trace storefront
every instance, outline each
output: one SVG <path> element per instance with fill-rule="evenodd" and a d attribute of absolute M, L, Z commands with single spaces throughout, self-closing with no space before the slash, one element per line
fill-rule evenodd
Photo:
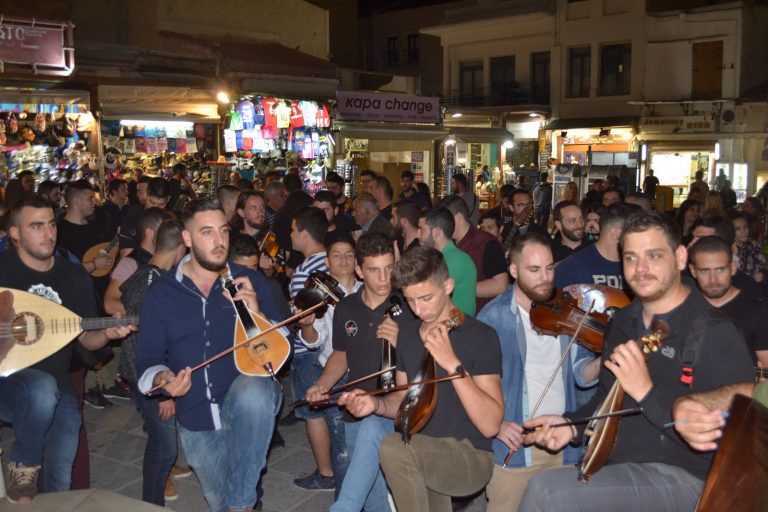
<path fill-rule="evenodd" d="M 359 171 L 369 169 L 388 179 L 393 186 L 395 200 L 400 192 L 400 174 L 407 169 L 414 173 L 416 181 L 426 183 L 434 194 L 434 182 L 439 142 L 448 136 L 448 131 L 439 125 L 441 118 L 438 98 L 382 93 L 366 93 L 339 91 L 337 95 L 337 113 L 339 121 L 336 125 L 339 143 L 336 147 L 336 169 L 345 179 L 345 188 L 348 196 L 352 197 L 360 191 Z"/>

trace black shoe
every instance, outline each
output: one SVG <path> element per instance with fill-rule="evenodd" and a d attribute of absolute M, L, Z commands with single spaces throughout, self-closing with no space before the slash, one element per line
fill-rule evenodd
<path fill-rule="evenodd" d="M 107 398 L 120 399 L 124 400 L 128 400 L 132 399 L 132 394 L 129 390 L 125 389 L 117 383 L 118 381 L 116 380 L 116 384 L 108 388 L 103 388 L 102 391 L 103 395 Z"/>
<path fill-rule="evenodd" d="M 315 470 L 313 473 L 293 480 L 294 485 L 307 490 L 330 491 L 335 490 L 335 481 L 332 476 L 328 477 L 319 473 L 319 470 Z"/>
<path fill-rule="evenodd" d="M 99 388 L 93 388 L 84 393 L 84 402 L 90 406 L 97 409 L 102 409 L 107 408 L 113 406 L 113 403 L 106 398 Z"/>

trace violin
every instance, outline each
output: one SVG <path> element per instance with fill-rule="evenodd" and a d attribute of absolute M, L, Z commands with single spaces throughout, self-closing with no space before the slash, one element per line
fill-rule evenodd
<path fill-rule="evenodd" d="M 286 263 L 285 251 L 277 245 L 276 235 L 273 231 L 268 231 L 262 240 L 259 246 L 259 249 L 262 253 L 267 255 L 274 259 L 274 268 L 276 273 L 280 273 L 284 272 Z"/>
<path fill-rule="evenodd" d="M 395 420 L 395 429 L 400 432 L 404 443 L 408 444 L 412 435 L 422 430 L 433 416 L 437 403 L 437 393 L 436 364 L 432 355 L 427 351 L 424 356 L 421 368 L 414 378 L 414 382 L 420 384 L 409 387 L 406 395 L 400 405 Z M 445 322 L 450 333 L 457 331 L 465 320 L 464 313 L 455 307 L 451 312 L 451 318 Z"/>
<path fill-rule="evenodd" d="M 608 322 L 615 311 L 626 306 L 630 303 L 629 298 L 621 290 L 601 285 L 591 285 L 583 284 L 570 286 L 563 290 L 556 290 L 550 300 L 543 302 L 534 302 L 531 307 L 530 314 L 531 322 L 535 330 L 541 334 L 554 336 L 561 335 L 568 335 L 573 336 L 578 326 L 584 318 L 582 327 L 579 331 L 576 341 L 595 353 L 602 353 L 603 337 Z"/>
<path fill-rule="evenodd" d="M 597 418 L 589 422 L 585 430 L 581 461 L 578 470 L 578 479 L 582 482 L 587 482 L 591 476 L 601 469 L 610 455 L 616 442 L 618 435 L 621 417 L 617 412 L 623 409 L 625 393 L 617 378 L 603 401 L 593 415 Z M 670 332 L 670 327 L 666 322 L 659 320 L 654 320 L 651 326 L 652 332 L 640 339 L 644 355 L 653 352 L 657 352 Z"/>
<path fill-rule="evenodd" d="M 323 304 L 323 306 L 315 311 L 316 318 L 322 318 L 327 310 L 329 304 L 333 305 L 346 295 L 341 288 L 337 280 L 328 274 L 322 271 L 313 271 L 310 275 L 305 283 L 304 288 L 298 292 L 293 301 L 294 306 L 298 309 L 304 311 L 318 304 Z"/>

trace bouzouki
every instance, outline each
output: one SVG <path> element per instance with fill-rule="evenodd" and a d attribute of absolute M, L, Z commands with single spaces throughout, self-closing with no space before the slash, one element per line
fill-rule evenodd
<path fill-rule="evenodd" d="M 113 327 L 139 324 L 139 316 L 95 318 L 82 318 L 65 307 L 39 295 L 19 290 L 0 287 L 0 376 L 5 377 L 33 365 L 55 353 L 71 342 L 84 331 L 97 330 Z"/>
<path fill-rule="evenodd" d="M 578 479 L 584 483 L 604 465 L 611 453 L 618 437 L 621 416 L 610 416 L 610 414 L 623 408 L 625 393 L 618 380 L 616 379 L 604 400 L 593 415 L 601 418 L 589 422 L 584 433 L 585 438 L 583 456 L 579 466 Z M 652 332 L 641 338 L 643 352 L 646 354 L 658 351 L 669 332 L 669 326 L 666 322 L 655 320 L 651 326 Z"/>
<path fill-rule="evenodd" d="M 82 259 L 82 263 L 93 262 L 99 256 L 104 255 L 112 259 L 112 265 L 108 268 L 97 269 L 94 263 L 94 270 L 89 274 L 94 277 L 102 277 L 108 275 L 115 263 L 119 250 L 119 235 L 116 235 L 111 241 L 102 243 L 95 245 L 86 251 Z"/>

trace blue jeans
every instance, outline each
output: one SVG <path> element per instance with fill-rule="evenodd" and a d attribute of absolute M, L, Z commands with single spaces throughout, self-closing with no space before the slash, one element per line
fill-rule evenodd
<path fill-rule="evenodd" d="M 256 488 L 266 461 L 266 457 L 282 397 L 279 384 L 267 378 L 241 375 L 234 380 L 227 393 L 220 412 L 221 426 L 220 430 L 202 431 L 191 431 L 180 425 L 179 430 L 187 461 L 197 474 L 210 510 L 214 512 L 225 511 L 229 508 L 239 510 L 253 507 L 257 500 Z"/>
<path fill-rule="evenodd" d="M 159 406 L 160 400 L 156 398 L 149 398 L 132 385 L 132 390 L 134 402 L 144 421 L 148 437 L 144 453 L 142 499 L 147 502 L 161 506 L 165 506 L 164 490 L 166 480 L 178 454 L 176 421 L 174 417 L 164 420 L 159 417 Z"/>
<path fill-rule="evenodd" d="M 548 470 L 533 477 L 529 482 L 518 510 L 522 512 L 556 512 L 560 511 L 577 512 L 595 512 L 620 510 L 624 512 L 664 511 L 671 512 L 694 510 L 704 482 L 679 467 L 658 463 L 623 463 L 607 465 L 591 477 L 587 485 L 577 480 L 577 467 L 567 467 Z"/>
<path fill-rule="evenodd" d="M 394 432 L 394 423 L 392 419 L 371 415 L 358 422 L 348 422 L 344 423 L 347 447 L 350 455 L 350 462 L 338 499 L 331 507 L 330 512 L 360 512 L 364 508 L 366 512 L 390 512 L 386 482 L 379 464 L 379 447 L 383 438 Z"/>
<path fill-rule="evenodd" d="M 5 378 L 0 378 L 0 418 L 13 424 L 15 439 L 11 449 L 11 460 L 28 466 L 42 465 L 39 481 L 40 492 L 54 492 L 70 490 L 72 469 L 78 446 L 79 431 L 82 421 L 76 397 L 72 392 L 60 393 L 55 379 L 49 373 L 34 369 L 26 369 Z"/>

